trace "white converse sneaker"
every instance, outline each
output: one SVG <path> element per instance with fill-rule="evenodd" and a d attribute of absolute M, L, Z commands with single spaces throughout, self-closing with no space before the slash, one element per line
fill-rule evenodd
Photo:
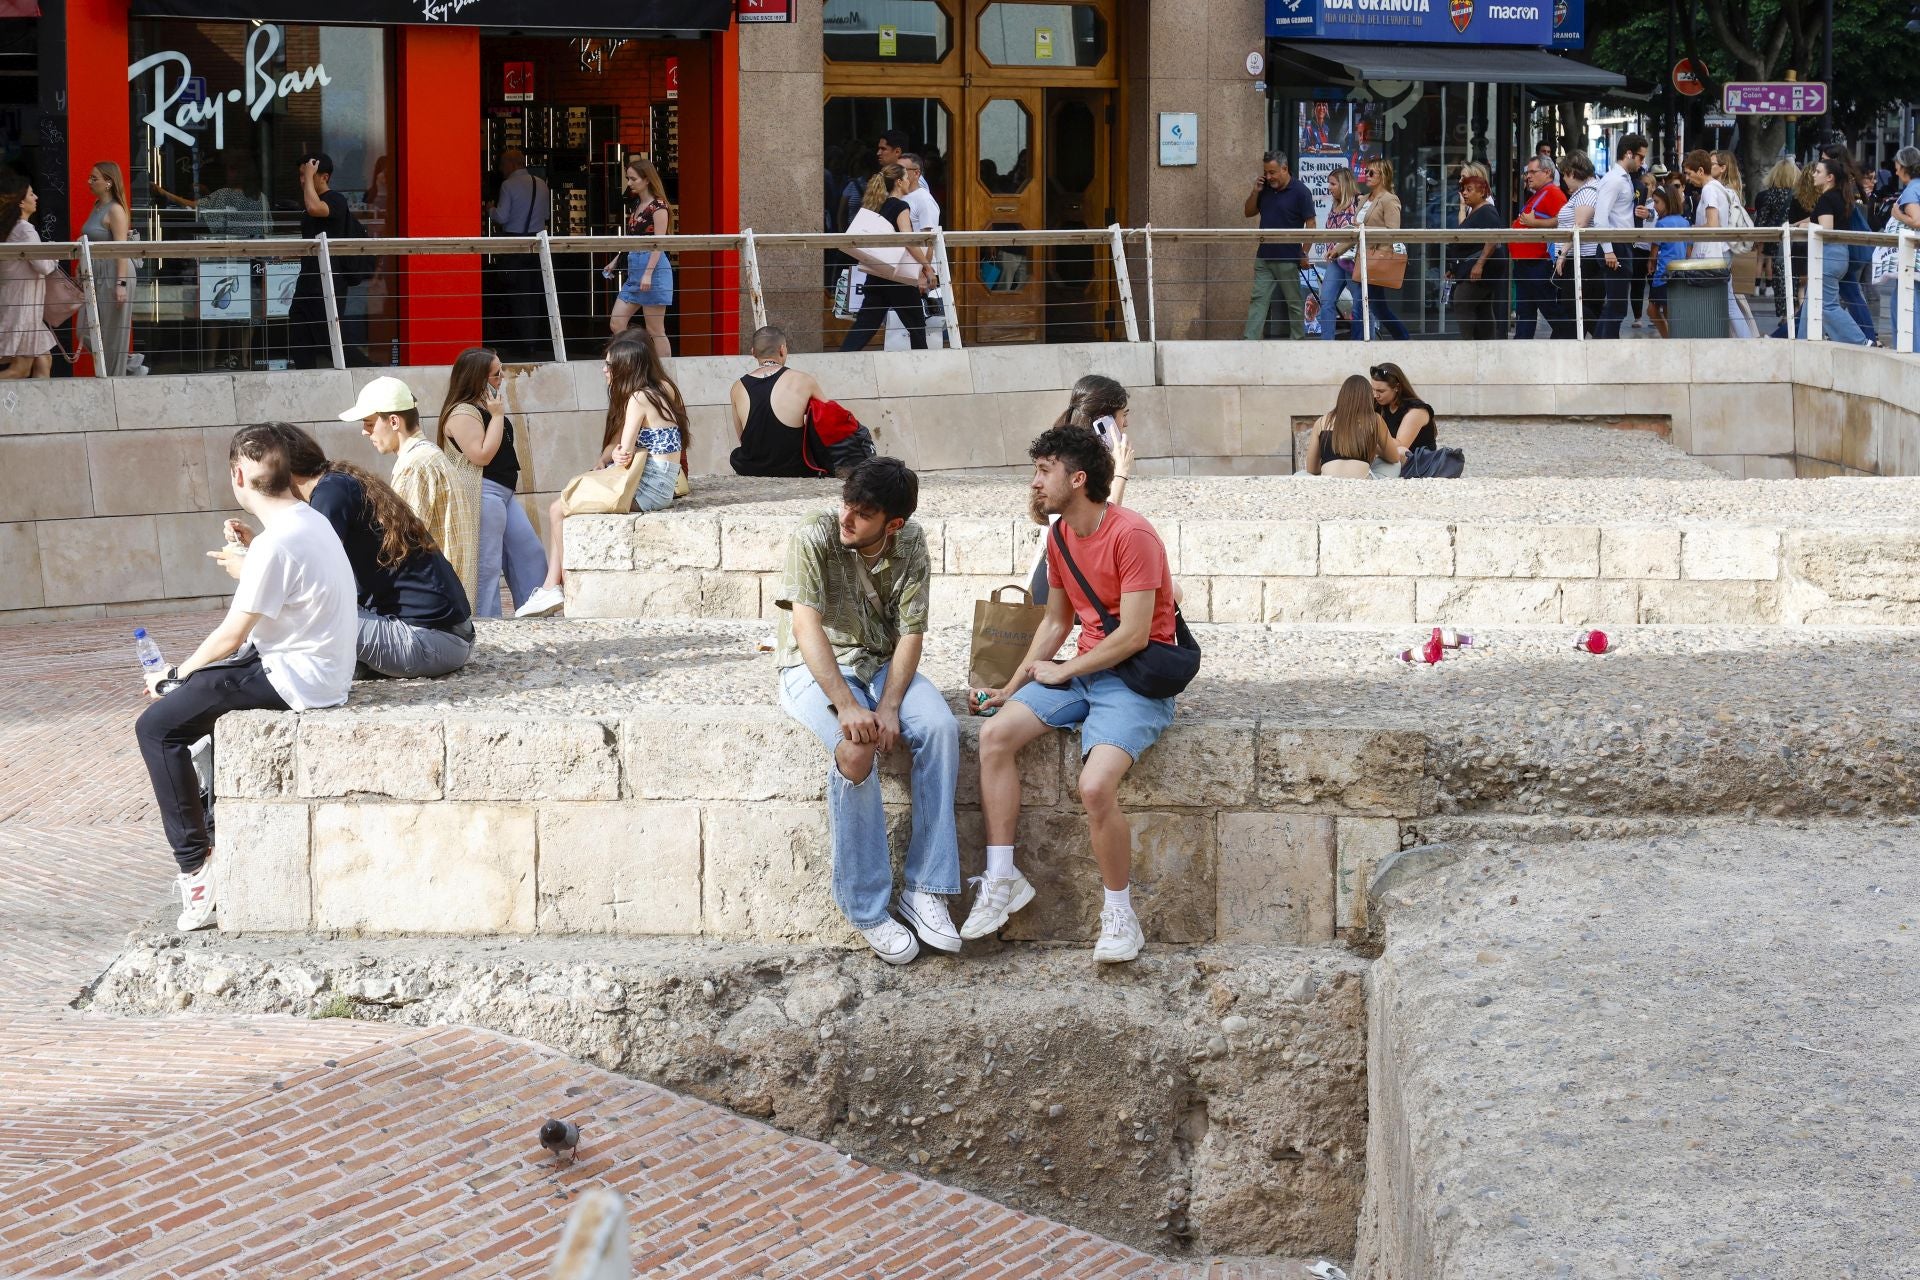
<path fill-rule="evenodd" d="M 1030 904 L 1036 896 L 1033 888 L 1023 876 L 1017 874 L 1009 880 L 974 876 L 968 882 L 979 886 L 968 916 L 959 931 L 961 939 L 974 940 L 985 937 L 1004 927 L 1010 915 Z"/>
<path fill-rule="evenodd" d="M 1094 949 L 1094 958 L 1101 963 L 1117 963 L 1131 961 L 1137 957 L 1144 943 L 1144 937 L 1137 918 L 1132 911 L 1118 907 L 1104 909 L 1101 916 L 1101 933 Z"/>
<path fill-rule="evenodd" d="M 529 596 L 526 601 L 513 613 L 516 619 L 544 617 L 560 611 L 564 606 L 564 590 L 558 586 L 542 586 Z"/>
<path fill-rule="evenodd" d="M 955 929 L 945 900 L 942 896 L 918 890 L 900 892 L 897 902 L 898 913 L 926 946 L 947 953 L 958 953 L 962 947 L 962 939 Z"/>
<path fill-rule="evenodd" d="M 904 965 L 915 959 L 919 953 L 919 944 L 912 932 L 897 921 L 890 918 L 874 928 L 861 930 L 862 935 L 877 955 L 889 964 Z"/>
<path fill-rule="evenodd" d="M 177 919 L 177 928 L 184 932 L 204 929 L 214 925 L 217 910 L 212 879 L 212 865 L 210 857 L 195 873 L 177 873 L 176 882 L 183 908 Z"/>

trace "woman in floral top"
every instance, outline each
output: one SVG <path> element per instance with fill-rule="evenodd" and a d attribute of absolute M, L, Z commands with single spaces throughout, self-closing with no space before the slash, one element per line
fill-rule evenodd
<path fill-rule="evenodd" d="M 1343 250 L 1352 251 L 1352 243 L 1327 242 L 1321 245 L 1325 258 L 1320 270 L 1321 285 L 1319 292 L 1318 319 L 1321 338 L 1332 340 L 1339 322 L 1338 305 L 1339 296 L 1348 289 L 1351 279 L 1338 260 Z M 1359 220 L 1359 192 L 1351 170 L 1340 166 L 1328 175 L 1328 188 L 1332 203 L 1326 222 L 1326 230 L 1339 230 L 1353 228 Z M 1348 324 L 1348 337 L 1355 336 L 1359 310 L 1355 284 L 1355 318 Z"/>
<path fill-rule="evenodd" d="M 665 324 L 666 309 L 674 300 L 674 270 L 666 252 L 658 250 L 637 250 L 626 253 L 626 277 L 611 312 L 610 329 L 615 336 L 627 330 L 636 311 L 643 312 L 646 335 L 656 354 L 663 360 L 672 355 Z M 631 237 L 666 236 L 671 228 L 671 211 L 663 182 L 655 166 L 648 159 L 636 157 L 627 161 L 624 186 L 631 200 L 626 217 L 625 234 Z M 602 271 L 610 279 L 620 259 L 616 257 Z"/>

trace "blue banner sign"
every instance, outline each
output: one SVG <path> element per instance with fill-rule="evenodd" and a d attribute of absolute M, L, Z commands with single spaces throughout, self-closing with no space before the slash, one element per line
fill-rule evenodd
<path fill-rule="evenodd" d="M 1266 0 L 1267 34 L 1273 38 L 1351 41 L 1442 43 L 1546 47 L 1554 42 L 1554 0 Z"/>
<path fill-rule="evenodd" d="M 1552 47 L 1556 49 L 1583 49 L 1585 45 L 1585 0 L 1553 0 L 1552 8 L 1553 18 Z"/>

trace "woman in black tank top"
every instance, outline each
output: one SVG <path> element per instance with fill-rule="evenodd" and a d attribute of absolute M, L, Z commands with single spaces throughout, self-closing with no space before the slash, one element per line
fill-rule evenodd
<path fill-rule="evenodd" d="M 1389 430 L 1402 450 L 1437 447 L 1437 422 L 1431 406 L 1418 398 L 1405 375 L 1395 363 L 1383 363 L 1369 369 L 1374 401 Z"/>
<path fill-rule="evenodd" d="M 749 410 L 742 427 L 741 444 L 729 456 L 733 472 L 743 476 L 782 477 L 806 477 L 814 475 L 802 461 L 803 428 L 788 427 L 774 412 L 772 401 L 775 386 L 790 370 L 778 361 L 763 361 L 760 367 L 739 379 L 748 400 Z"/>

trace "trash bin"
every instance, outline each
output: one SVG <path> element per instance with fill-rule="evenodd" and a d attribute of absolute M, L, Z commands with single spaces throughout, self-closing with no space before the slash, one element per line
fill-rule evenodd
<path fill-rule="evenodd" d="M 1710 259 L 1682 259 L 1669 264 L 1667 275 L 1667 314 L 1669 335 L 1673 338 L 1702 339 L 1723 339 L 1729 336 L 1728 294 L 1731 270 L 1725 260 Z"/>

